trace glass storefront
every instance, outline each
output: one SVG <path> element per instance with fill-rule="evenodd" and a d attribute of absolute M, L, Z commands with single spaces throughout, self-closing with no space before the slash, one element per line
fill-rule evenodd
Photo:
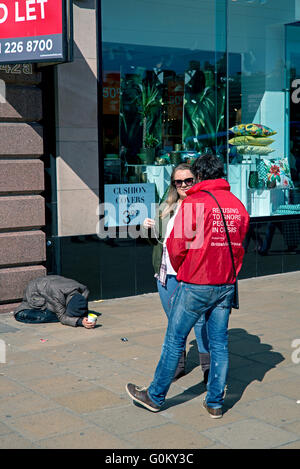
<path fill-rule="evenodd" d="M 100 236 L 91 236 L 91 230 L 79 234 L 90 234 L 77 240 L 75 234 L 60 237 L 61 271 L 65 276 L 74 276 L 74 263 L 78 272 L 77 277 L 90 286 L 94 298 L 108 298 L 140 294 L 156 290 L 152 266 L 152 248 L 146 240 L 138 236 L 132 237 L 129 225 L 139 233 L 139 226 L 145 217 L 153 214 L 151 206 L 164 198 L 169 185 L 171 170 L 180 162 L 192 162 L 201 153 L 213 150 L 225 164 L 226 176 L 235 195 L 243 202 L 251 216 L 250 229 L 245 242 L 245 258 L 240 278 L 244 278 L 298 270 L 300 258 L 300 36 L 300 0 L 169 0 L 101 0 L 98 19 L 99 33 L 99 79 L 102 84 L 98 113 L 98 136 L 101 141 L 99 156 L 99 189 L 101 206 L 99 214 L 105 228 Z M 136 207 L 141 201 L 146 207 L 147 213 Z M 90 89 L 90 82 L 82 82 L 83 89 Z"/>
<path fill-rule="evenodd" d="M 169 0 L 152 1 L 142 0 L 102 0 L 102 29 L 104 177 L 106 201 L 112 201 L 110 184 L 118 185 L 120 191 L 138 191 L 141 184 L 158 201 L 162 200 L 167 190 L 172 167 L 180 162 L 192 162 L 201 153 L 212 150 L 224 161 L 228 180 L 234 192 L 244 204 L 252 217 L 300 213 L 299 182 L 300 161 L 297 152 L 299 133 L 297 126 L 297 89 L 300 85 L 297 81 L 299 27 L 296 22 L 300 7 L 298 0 L 264 0 L 222 0 L 214 1 L 178 0 L 174 3 Z M 119 225 L 140 222 L 135 213 L 126 211 L 126 221 L 118 220 Z"/>

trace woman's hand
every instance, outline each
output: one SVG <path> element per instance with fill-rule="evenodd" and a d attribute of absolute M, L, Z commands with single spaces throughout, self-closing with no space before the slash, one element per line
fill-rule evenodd
<path fill-rule="evenodd" d="M 150 229 L 155 226 L 155 220 L 154 220 L 150 218 L 146 218 L 143 223 L 143 227 L 147 229 Z"/>

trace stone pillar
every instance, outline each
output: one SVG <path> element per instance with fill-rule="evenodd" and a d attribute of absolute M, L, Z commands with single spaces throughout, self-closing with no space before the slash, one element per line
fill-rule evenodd
<path fill-rule="evenodd" d="M 57 190 L 58 236 L 70 236 L 96 234 L 98 218 L 97 211 L 99 203 L 98 135 L 97 70 L 97 52 L 95 0 L 87 0 L 74 3 L 73 19 L 74 35 L 74 58 L 73 62 L 57 66 L 57 127 L 56 131 L 57 153 L 56 163 L 57 167 Z"/>
<path fill-rule="evenodd" d="M 30 280 L 38 276 L 46 275 L 46 270 L 42 263 L 46 260 L 45 247 L 45 235 L 41 229 L 45 224 L 45 205 L 42 193 L 44 189 L 44 166 L 41 158 L 43 154 L 43 129 L 40 123 L 42 116 L 42 92 L 39 86 L 41 79 L 41 74 L 35 70 L 35 66 L 30 64 L 24 65 L 0 65 L 0 240 L 0 313 L 11 311 L 22 298 L 24 289 Z"/>

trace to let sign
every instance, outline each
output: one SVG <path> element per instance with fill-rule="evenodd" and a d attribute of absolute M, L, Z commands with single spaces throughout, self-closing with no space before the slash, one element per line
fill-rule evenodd
<path fill-rule="evenodd" d="M 64 37 L 65 21 L 64 0 L 0 0 L 0 63 L 10 63 L 56 61 L 63 61 L 65 57 Z"/>

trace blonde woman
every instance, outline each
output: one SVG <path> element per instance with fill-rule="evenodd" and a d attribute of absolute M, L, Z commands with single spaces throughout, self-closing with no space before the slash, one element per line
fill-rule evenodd
<path fill-rule="evenodd" d="M 155 220 L 150 218 L 146 218 L 143 223 L 143 227 L 148 230 L 148 240 L 154 245 L 152 259 L 157 285 L 162 305 L 169 320 L 171 312 L 171 298 L 178 285 L 176 277 L 177 274 L 172 267 L 166 247 L 166 241 L 173 228 L 175 216 L 182 202 L 187 197 L 187 192 L 195 183 L 195 178 L 190 165 L 186 163 L 182 163 L 175 167 L 171 175 L 171 181 L 166 200 L 160 206 Z M 207 383 L 210 363 L 210 359 L 206 327 L 204 318 L 201 318 L 195 325 L 194 329 L 199 355 L 200 363 L 204 376 L 205 383 Z M 175 374 L 174 380 L 179 378 L 185 374 L 186 351 L 184 351 Z"/>

